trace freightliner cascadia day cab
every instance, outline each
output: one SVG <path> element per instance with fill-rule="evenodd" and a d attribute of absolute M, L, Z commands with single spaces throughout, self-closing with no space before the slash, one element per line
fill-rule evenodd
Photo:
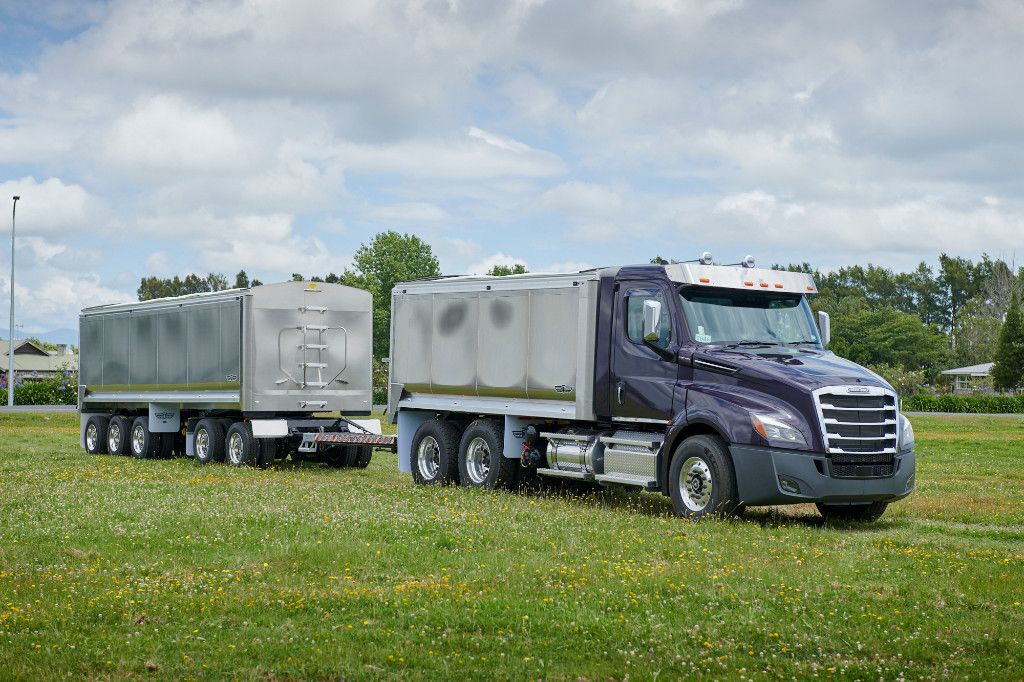
<path fill-rule="evenodd" d="M 380 435 L 380 421 L 316 416 L 334 412 L 358 417 L 371 414 L 372 301 L 369 292 L 341 285 L 307 282 L 286 283 L 83 309 L 80 318 L 81 359 L 79 397 L 82 447 L 91 453 L 131 454 L 140 459 L 185 454 L 203 463 L 228 460 L 231 464 L 266 466 L 278 457 L 322 459 L 332 466 L 367 466 L 374 446 L 393 446 L 393 437 Z"/>
<path fill-rule="evenodd" d="M 877 375 L 826 350 L 830 333 L 827 314 L 820 313 L 816 324 L 807 298 L 817 290 L 807 274 L 755 268 L 749 256 L 741 267 L 715 265 L 707 254 L 696 262 L 597 269 L 573 274 L 451 278 L 398 284 L 393 291 L 388 415 L 398 424 L 399 466 L 419 483 L 451 483 L 488 488 L 512 486 L 523 473 L 637 487 L 670 496 L 676 514 L 691 517 L 734 512 L 746 506 L 815 503 L 826 518 L 877 520 L 890 502 L 906 497 L 915 486 L 914 434 L 892 387 Z"/>

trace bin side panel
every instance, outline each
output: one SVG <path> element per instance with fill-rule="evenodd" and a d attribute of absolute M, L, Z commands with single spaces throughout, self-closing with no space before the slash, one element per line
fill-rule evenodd
<path fill-rule="evenodd" d="M 478 312 L 478 298 L 475 292 L 469 293 L 435 294 L 433 306 L 433 340 L 430 359 L 431 388 L 433 393 L 476 395 L 476 376 Z"/>
<path fill-rule="evenodd" d="M 238 384 L 240 376 L 241 350 L 241 307 L 240 302 L 225 302 L 219 305 L 220 329 L 220 380 L 229 384 Z"/>
<path fill-rule="evenodd" d="M 529 296 L 527 292 L 486 292 L 479 295 L 479 328 L 477 362 L 477 392 L 479 396 L 498 397 L 527 397 L 527 373 Z"/>
<path fill-rule="evenodd" d="M 80 383 L 87 386 L 102 384 L 103 319 L 96 316 L 83 316 L 80 322 Z"/>
<path fill-rule="evenodd" d="M 125 313 L 107 315 L 103 318 L 102 377 L 102 384 L 106 386 L 127 386 L 129 382 L 129 361 L 130 347 L 129 338 L 130 324 L 129 315 Z"/>
<path fill-rule="evenodd" d="M 407 390 L 415 392 L 430 392 L 433 321 L 433 297 L 429 295 L 410 295 L 396 294 L 393 299 L 393 307 L 392 314 L 394 329 L 392 360 L 395 364 L 391 369 L 394 382 L 404 384 Z"/>
<path fill-rule="evenodd" d="M 218 306 L 190 306 L 187 310 L 187 363 L 188 385 L 194 389 L 220 384 L 220 359 L 221 345 L 219 340 L 221 332 L 221 321 Z"/>
<path fill-rule="evenodd" d="M 130 319 L 130 346 L 132 351 L 130 355 L 129 384 L 135 388 L 155 386 L 158 380 L 157 374 L 158 338 L 155 327 L 157 315 L 151 312 L 143 312 L 132 315 Z"/>
<path fill-rule="evenodd" d="M 577 374 L 577 350 L 579 331 L 579 288 L 566 289 L 532 290 L 530 297 L 528 396 L 532 399 L 565 400 L 575 401 Z"/>
<path fill-rule="evenodd" d="M 188 383 L 187 372 L 187 338 L 186 333 L 187 313 L 181 307 L 164 312 L 156 318 L 156 334 L 159 341 L 159 354 L 157 366 L 157 376 L 159 385 L 185 387 Z"/>

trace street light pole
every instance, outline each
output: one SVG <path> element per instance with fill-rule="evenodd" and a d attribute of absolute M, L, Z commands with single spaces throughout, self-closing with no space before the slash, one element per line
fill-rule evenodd
<path fill-rule="evenodd" d="M 13 196 L 12 215 L 11 263 L 11 268 L 10 287 L 11 291 L 10 300 L 10 319 L 9 328 L 10 338 L 8 362 L 7 382 L 8 386 L 8 406 L 13 408 L 14 402 L 14 283 L 15 261 L 15 225 L 16 205 L 21 196 Z"/>

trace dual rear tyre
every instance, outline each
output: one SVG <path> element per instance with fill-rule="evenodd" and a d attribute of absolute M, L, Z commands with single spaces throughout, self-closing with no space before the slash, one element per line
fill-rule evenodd
<path fill-rule="evenodd" d="M 460 434 L 459 428 L 451 422 L 432 418 L 421 425 L 414 436 L 412 443 L 411 465 L 414 482 L 422 484 L 449 484 L 458 483 L 464 486 L 491 489 L 515 487 L 519 464 L 517 459 L 505 458 L 503 450 L 504 440 L 503 427 L 500 422 L 490 419 L 478 419 L 473 422 Z"/>

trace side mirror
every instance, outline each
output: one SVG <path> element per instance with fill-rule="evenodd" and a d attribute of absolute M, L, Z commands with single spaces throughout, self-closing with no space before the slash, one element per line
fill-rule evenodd
<path fill-rule="evenodd" d="M 643 337 L 645 341 L 658 341 L 660 337 L 662 305 L 661 302 L 653 300 L 645 300 L 643 310 Z"/>
<path fill-rule="evenodd" d="M 817 314 L 817 323 L 820 339 L 823 346 L 827 347 L 830 342 L 830 317 L 828 313 L 820 310 Z"/>

